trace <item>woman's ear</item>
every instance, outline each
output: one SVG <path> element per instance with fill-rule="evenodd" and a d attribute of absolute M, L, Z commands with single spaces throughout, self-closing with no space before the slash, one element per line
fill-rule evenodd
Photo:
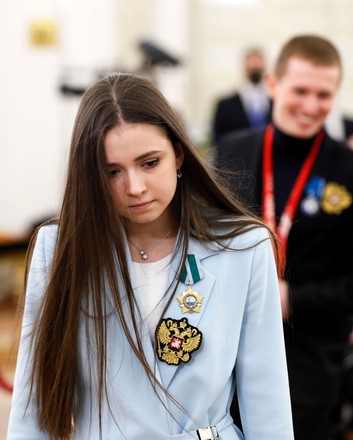
<path fill-rule="evenodd" d="M 177 142 L 174 147 L 176 159 L 176 168 L 179 169 L 180 169 L 183 163 L 184 159 L 184 152 L 181 144 L 179 143 L 181 142 Z"/>

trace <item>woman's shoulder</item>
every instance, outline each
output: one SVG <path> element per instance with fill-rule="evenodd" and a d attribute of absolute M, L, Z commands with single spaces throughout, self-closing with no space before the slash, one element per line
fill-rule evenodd
<path fill-rule="evenodd" d="M 230 239 L 228 244 L 230 248 L 240 250 L 250 249 L 257 248 L 260 246 L 266 246 L 270 244 L 270 236 L 268 231 L 264 226 L 256 225 L 251 228 L 250 227 L 245 229 L 244 232 Z"/>
<path fill-rule="evenodd" d="M 262 224 L 249 221 L 244 222 L 242 219 L 237 219 L 237 220 L 230 222 L 228 226 L 226 221 L 224 224 L 224 228 L 219 232 L 220 236 L 224 235 L 225 231 L 230 238 L 227 239 L 228 243 L 244 247 L 244 248 L 253 246 L 261 243 L 269 238 L 269 232 L 267 228 Z"/>
<path fill-rule="evenodd" d="M 58 230 L 58 224 L 46 224 L 38 228 L 36 235 L 35 242 L 32 261 L 35 263 L 37 262 L 39 263 L 48 260 L 48 256 L 51 259 L 54 252 Z"/>
<path fill-rule="evenodd" d="M 40 226 L 36 233 L 34 246 L 29 265 L 29 269 L 26 293 L 26 302 L 28 310 L 36 311 L 36 308 L 47 283 L 49 278 L 49 275 L 53 260 L 55 248 L 58 225 L 51 224 L 51 225 Z"/>
<path fill-rule="evenodd" d="M 45 224 L 38 229 L 36 243 L 43 243 L 44 246 L 51 246 L 55 244 L 58 232 L 58 224 L 50 223 L 52 224 Z"/>
<path fill-rule="evenodd" d="M 193 247 L 204 248 L 204 252 L 209 255 L 218 254 L 219 252 L 252 249 L 257 248 L 262 245 L 266 246 L 270 245 L 270 235 L 268 229 L 260 223 L 259 224 L 250 222 L 237 225 L 235 221 L 228 224 L 224 223 L 221 227 L 213 231 L 215 239 L 208 242 L 204 242 L 192 239 Z"/>

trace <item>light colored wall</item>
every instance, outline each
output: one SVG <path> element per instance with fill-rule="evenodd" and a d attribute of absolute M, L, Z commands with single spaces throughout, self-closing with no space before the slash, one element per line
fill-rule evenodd
<path fill-rule="evenodd" d="M 64 98 L 59 92 L 59 86 L 64 76 L 72 77 L 72 72 L 79 72 L 80 80 L 88 84 L 93 76 L 93 69 L 112 62 L 116 53 L 117 37 L 115 33 L 116 15 L 115 0 L 30 0 L 32 1 L 14 0 L 3 4 L 0 20 L 0 50 L 2 62 L 0 73 L 0 233 L 22 233 L 32 222 L 57 212 L 62 193 L 70 133 L 79 98 Z M 32 23 L 38 21 L 53 21 L 58 27 L 58 43 L 51 46 L 36 46 L 31 43 L 30 28 Z"/>
<path fill-rule="evenodd" d="M 89 85 L 101 71 L 137 69 L 141 62 L 141 55 L 136 43 L 142 38 L 149 38 L 183 60 L 183 66 L 173 69 L 159 69 L 158 85 L 182 115 L 195 142 L 201 142 L 207 138 L 215 100 L 221 95 L 233 90 L 241 80 L 240 59 L 245 46 L 260 43 L 267 52 L 270 67 L 279 48 L 287 38 L 298 33 L 318 33 L 331 39 L 341 51 L 345 71 L 340 96 L 342 110 L 353 114 L 353 0 L 151 0 L 12 0 L 3 4 L 0 19 L 0 51 L 2 62 L 0 79 L 0 232 L 22 233 L 32 221 L 55 212 L 59 206 L 63 187 L 70 134 L 79 99 L 64 97 L 58 92 L 58 87 L 64 76 L 70 81 Z M 36 19 L 50 19 L 58 23 L 59 43 L 43 49 L 30 44 L 29 24 Z"/>

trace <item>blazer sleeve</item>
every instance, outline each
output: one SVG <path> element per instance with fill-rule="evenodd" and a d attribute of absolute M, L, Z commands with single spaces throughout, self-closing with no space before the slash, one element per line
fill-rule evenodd
<path fill-rule="evenodd" d="M 28 402 L 29 394 L 29 381 L 32 364 L 31 360 L 32 356 L 30 348 L 30 338 L 37 315 L 42 296 L 47 283 L 50 263 L 54 250 L 56 231 L 56 227 L 52 226 L 46 226 L 39 230 L 32 258 L 28 280 L 22 325 L 21 335 L 16 367 L 14 382 L 14 388 L 10 413 L 7 437 L 8 440 L 34 440 L 49 439 L 48 435 L 42 432 L 39 427 L 37 421 L 37 411 L 32 399 Z"/>
<path fill-rule="evenodd" d="M 294 440 L 288 379 L 283 332 L 278 281 L 272 248 L 270 240 L 265 240 L 255 247 L 248 292 L 240 338 L 236 369 L 236 377 L 239 407 L 244 435 L 246 440 Z"/>

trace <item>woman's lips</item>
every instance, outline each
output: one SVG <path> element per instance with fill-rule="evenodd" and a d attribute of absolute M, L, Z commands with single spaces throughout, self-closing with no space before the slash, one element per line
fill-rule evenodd
<path fill-rule="evenodd" d="M 138 204 L 130 205 L 129 208 L 134 210 L 141 211 L 147 209 L 152 205 L 153 201 L 149 201 L 149 202 L 140 203 Z"/>

